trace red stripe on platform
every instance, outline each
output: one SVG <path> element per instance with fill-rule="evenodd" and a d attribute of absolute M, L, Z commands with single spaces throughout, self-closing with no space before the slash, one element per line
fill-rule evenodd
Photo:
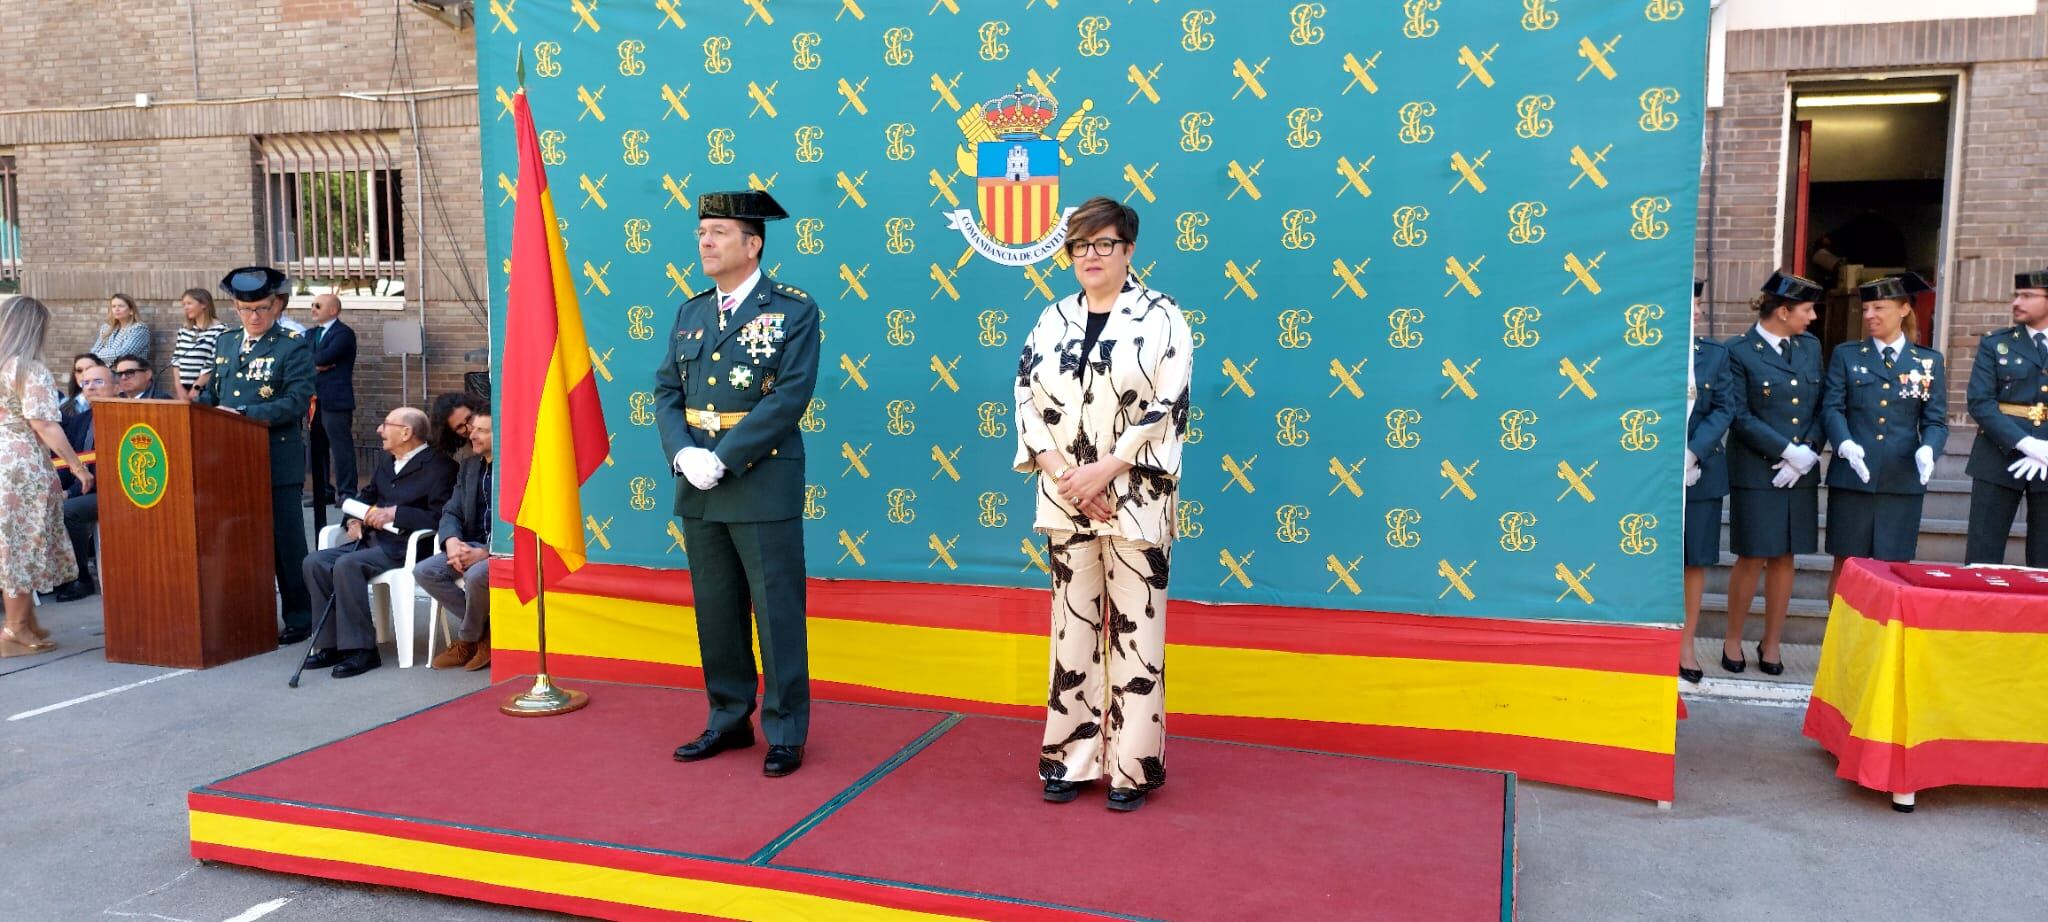
<path fill-rule="evenodd" d="M 1177 644 L 1315 654 L 1390 657 L 1560 667 L 1661 676 L 1669 675 L 1677 664 L 1678 632 L 1660 627 L 1524 621 L 1254 605 L 1214 605 L 1174 600 L 1169 602 L 1168 642 Z M 988 631 L 1036 636 L 1044 632 L 1050 591 L 957 585 L 810 579 L 807 590 L 812 616 L 924 627 Z M 592 564 L 549 584 L 566 592 L 687 607 L 694 603 L 687 571 Z M 493 559 L 493 584 L 510 585 L 509 560 Z"/>
<path fill-rule="evenodd" d="M 898 909 L 990 919 L 1098 919 L 1098 915 L 866 882 L 783 869 L 471 829 L 427 821 L 395 818 L 193 792 L 188 795 L 188 810 L 296 825 L 351 831 L 490 852 L 837 899 Z M 494 885 L 403 870 L 324 859 L 304 858 L 194 841 L 191 851 L 195 857 L 322 877 L 392 885 L 493 902 L 536 907 L 607 918 L 717 918 Z"/>
<path fill-rule="evenodd" d="M 1917 587 L 1896 574 L 1887 562 L 1854 558 L 1845 565 L 1835 593 L 1865 619 L 1881 625 L 1897 620 L 1915 630 L 2038 634 L 2043 632 L 2039 597 L 2027 594 L 1926 587 Z"/>
<path fill-rule="evenodd" d="M 1672 754 L 1505 734 L 1291 720 L 1280 718 L 1169 714 L 1169 731 L 1175 735 L 1509 771 L 1523 778 L 1665 801 L 1675 798 Z M 553 676 L 701 689 L 702 671 L 696 667 L 550 653 L 550 670 Z M 1034 720 L 1044 717 L 1043 707 L 1003 705 L 980 701 L 905 693 L 845 683 L 813 681 L 814 698 L 932 709 Z M 499 650 L 493 653 L 492 682 L 535 672 L 538 656 L 530 651 Z"/>
<path fill-rule="evenodd" d="M 2004 741 L 1930 740 L 1910 747 L 1855 737 L 1848 719 L 1833 705 L 1817 697 L 1810 699 L 1802 731 L 1839 759 L 1837 776 L 1874 790 L 1896 793 L 1909 793 L 1949 785 L 1975 785 L 2033 788 L 2048 787 L 2048 744 Z"/>

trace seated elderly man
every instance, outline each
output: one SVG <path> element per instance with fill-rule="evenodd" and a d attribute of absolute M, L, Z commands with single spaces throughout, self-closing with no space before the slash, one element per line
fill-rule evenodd
<path fill-rule="evenodd" d="M 155 385 L 153 368 L 146 358 L 134 356 L 124 356 L 116 360 L 112 369 L 118 393 L 112 396 L 137 399 L 170 399 L 170 395 Z"/>
<path fill-rule="evenodd" d="M 433 529 L 449 497 L 456 471 L 455 463 L 429 448 L 424 438 L 430 424 L 422 410 L 402 406 L 391 411 L 377 427 L 386 456 L 379 461 L 370 484 L 355 497 L 370 507 L 361 520 L 351 518 L 345 527 L 352 544 L 323 549 L 306 557 L 302 568 L 316 611 L 331 603 L 331 610 L 313 639 L 313 651 L 306 661 L 307 668 L 332 667 L 333 678 L 350 678 L 381 666 L 369 604 L 369 579 L 403 563 L 407 537 L 412 531 Z"/>
<path fill-rule="evenodd" d="M 77 579 L 54 588 L 52 596 L 55 601 L 66 602 L 89 597 L 97 592 L 97 583 L 89 567 L 93 557 L 93 537 L 97 522 L 98 492 L 82 492 L 80 482 L 65 470 L 58 478 L 66 496 L 63 506 L 64 523 L 79 566 Z M 103 365 L 92 365 L 77 373 L 78 399 L 65 402 L 60 423 L 74 451 L 82 455 L 95 449 L 92 401 L 116 396 L 112 372 Z"/>
<path fill-rule="evenodd" d="M 486 410 L 473 413 L 467 421 L 470 456 L 462 461 L 453 495 L 442 511 L 438 536 L 442 552 L 418 564 L 414 572 L 422 588 L 442 604 L 458 624 L 456 643 L 433 659 L 432 668 L 474 671 L 487 667 L 491 658 L 489 639 L 489 541 L 494 515 L 491 505 L 493 463 L 491 414 Z"/>

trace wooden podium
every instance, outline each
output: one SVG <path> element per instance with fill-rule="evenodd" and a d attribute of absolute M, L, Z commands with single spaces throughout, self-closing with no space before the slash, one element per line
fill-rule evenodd
<path fill-rule="evenodd" d="M 106 399 L 93 402 L 106 659 L 110 661 L 172 667 L 205 668 L 276 649 L 277 627 L 267 426 L 230 412 L 173 400 Z"/>

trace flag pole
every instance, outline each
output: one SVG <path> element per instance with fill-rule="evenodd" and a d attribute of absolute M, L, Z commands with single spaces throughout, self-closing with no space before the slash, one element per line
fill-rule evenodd
<path fill-rule="evenodd" d="M 512 716 L 547 716 L 572 712 L 586 706 L 589 698 L 584 692 L 560 688 L 554 685 L 548 673 L 545 628 L 545 548 L 537 533 L 534 537 L 535 548 L 537 631 L 537 672 L 532 689 L 508 698 L 501 706 L 501 713 Z"/>

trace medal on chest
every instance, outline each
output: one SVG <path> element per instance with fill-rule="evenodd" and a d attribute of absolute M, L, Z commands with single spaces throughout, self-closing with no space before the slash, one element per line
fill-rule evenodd
<path fill-rule="evenodd" d="M 758 316 L 741 329 L 736 338 L 738 342 L 745 346 L 748 356 L 757 359 L 769 358 L 774 354 L 776 345 L 784 339 L 783 323 L 784 315 L 764 313 Z"/>
<path fill-rule="evenodd" d="M 1933 358 L 1920 358 L 1915 361 L 1920 367 L 1911 369 L 1900 376 L 1901 386 L 1899 393 L 1902 398 L 1925 399 L 1931 395 L 1931 388 L 1934 384 L 1934 377 L 1932 373 Z"/>

